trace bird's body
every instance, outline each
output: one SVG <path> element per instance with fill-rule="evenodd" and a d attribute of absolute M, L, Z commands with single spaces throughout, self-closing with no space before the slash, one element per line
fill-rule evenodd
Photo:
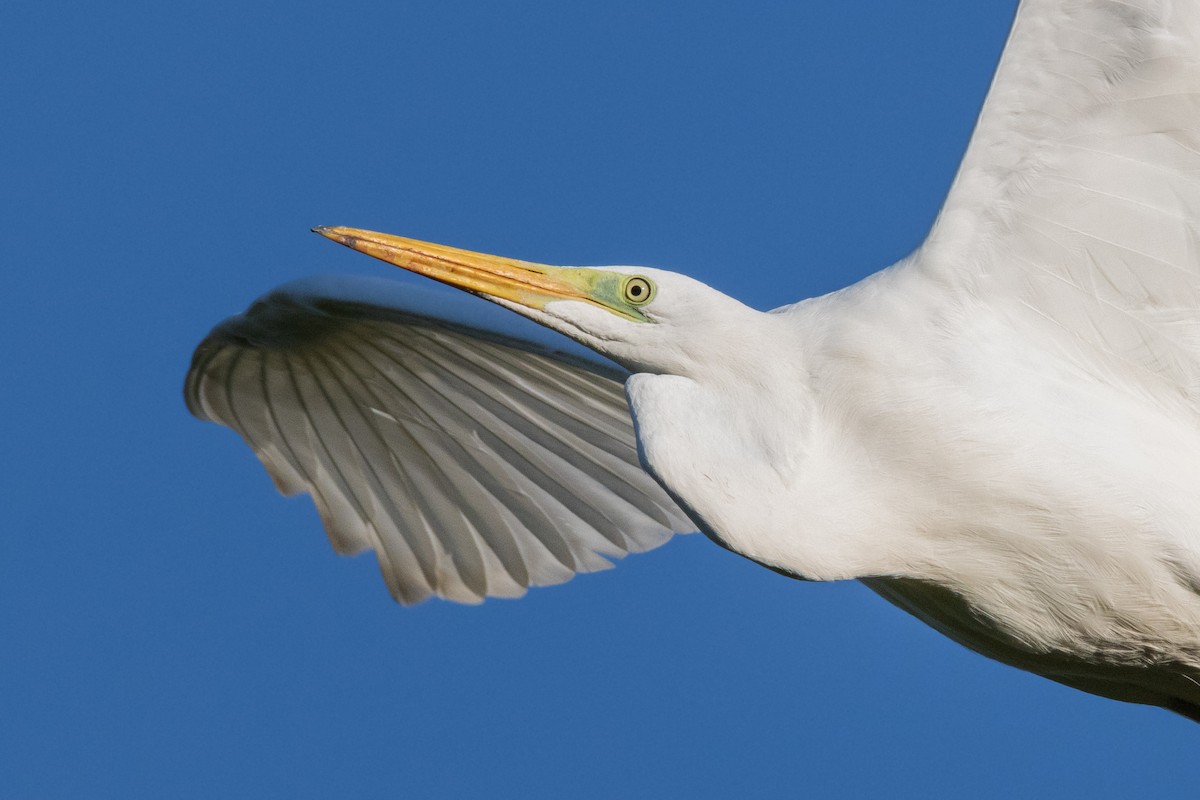
<path fill-rule="evenodd" d="M 1052 351 L 1010 347 L 1030 332 L 984 307 L 964 308 L 919 272 L 897 269 L 848 290 L 767 314 L 744 309 L 736 327 L 746 341 L 728 341 L 728 358 L 717 357 L 688 376 L 636 373 L 626 384 L 644 464 L 711 539 L 765 566 L 807 580 L 863 579 L 872 588 L 972 649 L 1090 691 L 1142 702 L 1192 705 L 1190 715 L 1200 709 L 1200 559 L 1200 510 L 1192 490 L 1200 471 L 1200 429 L 1177 408 L 1162 406 L 1108 381 L 1090 379 Z M 1160 675 L 1161 688 L 1107 680 L 1118 667 Z M 703 351 L 720 354 L 723 346 L 705 341 Z M 931 322 L 925 329 L 912 329 L 914 318 Z"/>
<path fill-rule="evenodd" d="M 1200 156 L 1200 8 L 1188 1 L 1025 0 L 974 137 L 943 212 L 925 244 L 909 258 L 843 291 L 762 313 L 682 275 L 645 268 L 565 269 L 502 259 L 354 229 L 319 229 L 330 238 L 491 300 L 576 340 L 620 366 L 558 353 L 496 326 L 450 324 L 373 299 L 328 301 L 285 290 L 219 328 L 199 349 L 186 392 L 194 413 L 233 425 L 255 447 L 284 491 L 312 491 L 338 550 L 376 549 L 393 593 L 407 603 L 434 594 L 461 600 L 512 594 L 603 565 L 602 556 L 644 549 L 694 525 L 720 544 L 779 572 L 809 580 L 857 579 L 961 643 L 992 657 L 1096 694 L 1166 707 L 1200 720 Z M 615 387 L 623 379 L 633 430 Z M 632 467 L 638 460 L 662 489 Z"/>

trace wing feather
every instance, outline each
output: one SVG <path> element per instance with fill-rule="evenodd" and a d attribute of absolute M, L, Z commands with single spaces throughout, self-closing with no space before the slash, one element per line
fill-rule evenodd
<path fill-rule="evenodd" d="M 432 595 L 475 603 L 488 596 L 520 596 L 528 586 L 563 582 L 576 573 L 608 568 L 610 558 L 654 547 L 692 525 L 638 464 L 632 425 L 623 394 L 623 372 L 550 332 L 484 303 L 386 282 L 311 279 L 279 288 L 242 314 L 219 325 L 197 348 L 184 390 L 192 414 L 234 428 L 257 454 L 283 494 L 310 493 L 337 553 L 375 552 L 392 596 L 408 605 Z"/>
<path fill-rule="evenodd" d="M 928 240 L 908 264 L 967 298 L 976 297 L 1020 323 L 1037 324 L 1048 348 L 1058 348 L 1083 371 L 1193 416 L 1200 412 L 1200 109 L 1200 4 L 1186 0 L 1024 0 L 958 176 Z"/>
<path fill-rule="evenodd" d="M 489 519 L 493 516 L 478 492 L 463 492 L 463 484 L 470 486 L 469 471 L 466 481 L 461 473 L 465 465 L 456 450 L 453 439 L 448 440 L 449 446 L 434 454 L 430 452 L 438 446 L 436 440 L 428 447 L 422 447 L 417 437 L 396 437 L 402 429 L 396 422 L 396 414 L 385 410 L 390 407 L 397 413 L 403 413 L 385 394 L 371 386 L 362 376 L 381 371 L 382 364 L 363 357 L 360 346 L 348 342 L 341 359 L 345 375 L 346 405 L 354 407 L 362 418 L 364 431 L 350 434 L 357 441 L 361 439 L 371 445 L 370 450 L 363 453 L 363 463 L 372 473 L 372 490 L 379 496 L 387 496 L 386 476 L 381 476 L 374 465 L 388 465 L 394 462 L 393 454 L 408 444 L 420 448 L 425 455 L 422 474 L 434 476 L 451 503 L 463 516 L 473 534 L 471 540 L 481 539 L 498 560 L 507 575 L 519 586 L 528 585 L 529 575 L 522 561 L 512 532 L 504 518 Z M 401 512 L 389 504 L 383 513 L 390 518 L 398 516 Z M 404 397 L 401 389 L 397 389 L 398 397 Z M 363 405 L 355 399 L 365 400 L 368 405 Z"/>

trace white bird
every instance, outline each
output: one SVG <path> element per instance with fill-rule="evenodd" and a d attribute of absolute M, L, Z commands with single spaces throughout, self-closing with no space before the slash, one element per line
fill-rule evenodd
<path fill-rule="evenodd" d="M 1023 0 L 964 162 L 927 241 L 908 258 L 843 291 L 762 313 L 682 275 L 649 268 L 556 268 L 346 228 L 316 229 L 331 239 L 493 301 L 604 356 L 571 349 L 567 340 L 375 281 L 309 283 L 283 287 L 219 327 L 198 347 L 185 397 L 193 414 L 235 428 L 258 454 L 284 493 L 311 492 L 338 552 L 374 549 L 391 592 L 406 604 L 434 595 L 469 603 L 563 580 L 696 527 L 723 546 L 779 572 L 809 580 L 856 579 L 962 644 L 994 658 L 1097 695 L 1165 707 L 1200 721 L 1200 5 L 1190 0 Z"/>

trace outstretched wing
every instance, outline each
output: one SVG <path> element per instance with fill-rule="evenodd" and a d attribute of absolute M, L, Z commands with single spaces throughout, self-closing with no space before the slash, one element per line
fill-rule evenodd
<path fill-rule="evenodd" d="M 1023 0 L 987 100 L 950 195 L 927 241 L 908 263 L 966 298 L 976 298 L 1043 333 L 1046 346 L 1061 349 L 1082 371 L 1193 415 L 1200 411 L 1200 85 L 1200 4 L 1192 0 Z"/>
<path fill-rule="evenodd" d="M 234 428 L 259 456 L 283 494 L 311 493 L 335 550 L 344 554 L 373 549 L 393 597 L 407 605 L 433 595 L 464 602 L 479 602 L 486 596 L 520 596 L 527 586 L 560 583 L 577 573 L 610 567 L 608 558 L 649 549 L 693 526 L 638 464 L 634 434 L 623 391 L 624 372 L 548 330 L 482 302 L 382 280 L 311 279 L 282 286 L 218 327 L 197 347 L 184 391 L 192 414 Z"/>

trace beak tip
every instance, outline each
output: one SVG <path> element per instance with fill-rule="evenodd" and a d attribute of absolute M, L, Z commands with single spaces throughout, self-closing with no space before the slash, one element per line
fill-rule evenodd
<path fill-rule="evenodd" d="M 340 234 L 337 226 L 314 226 L 311 231 L 331 240 L 344 243 L 345 237 Z"/>

